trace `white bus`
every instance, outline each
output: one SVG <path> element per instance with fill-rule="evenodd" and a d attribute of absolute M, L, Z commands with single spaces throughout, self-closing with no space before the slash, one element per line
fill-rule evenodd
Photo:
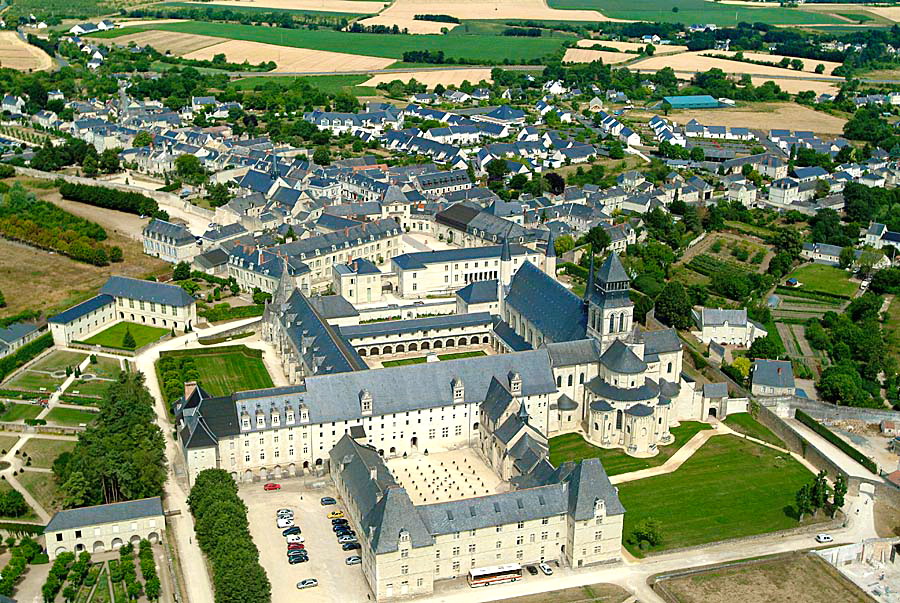
<path fill-rule="evenodd" d="M 516 581 L 522 578 L 522 566 L 519 564 L 508 564 L 504 565 L 494 566 L 471 569 L 468 575 L 468 580 L 470 587 L 486 586 L 503 583 Z"/>

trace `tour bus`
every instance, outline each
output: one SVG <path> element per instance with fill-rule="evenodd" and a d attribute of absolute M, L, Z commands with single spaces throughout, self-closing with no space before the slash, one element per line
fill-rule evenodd
<path fill-rule="evenodd" d="M 493 584 L 497 584 L 516 581 L 522 579 L 522 566 L 519 564 L 507 564 L 505 565 L 494 566 L 471 569 L 468 575 L 468 580 L 470 587 L 488 586 Z"/>

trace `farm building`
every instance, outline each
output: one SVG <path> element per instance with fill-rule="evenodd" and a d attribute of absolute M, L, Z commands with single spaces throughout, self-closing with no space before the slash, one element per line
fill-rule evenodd
<path fill-rule="evenodd" d="M 668 96 L 664 97 L 664 103 L 668 103 L 673 109 L 706 109 L 719 108 L 722 104 L 713 97 L 709 95 L 689 95 L 687 96 Z"/>

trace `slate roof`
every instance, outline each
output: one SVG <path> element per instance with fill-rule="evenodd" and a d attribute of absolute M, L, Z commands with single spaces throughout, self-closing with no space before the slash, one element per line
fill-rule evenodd
<path fill-rule="evenodd" d="M 533 350 L 533 348 L 526 340 L 519 335 L 504 321 L 498 317 L 494 317 L 494 334 L 514 352 Z"/>
<path fill-rule="evenodd" d="M 5 328 L 0 328 L 0 342 L 4 342 L 10 344 L 38 330 L 37 325 L 30 323 L 24 323 L 21 322 L 12 324 Z"/>
<path fill-rule="evenodd" d="M 454 314 L 414 319 L 386 321 L 366 324 L 345 326 L 339 328 L 342 335 L 350 339 L 374 336 L 410 333 L 425 330 L 472 326 L 492 323 L 491 313 L 485 312 L 465 314 Z"/>
<path fill-rule="evenodd" d="M 598 362 L 600 359 L 599 343 L 594 338 L 588 338 L 574 341 L 549 343 L 545 346 L 550 356 L 552 366 L 557 367 L 568 366 Z"/>
<path fill-rule="evenodd" d="M 726 382 L 722 382 L 720 383 L 708 383 L 703 385 L 703 398 L 719 398 L 728 397 L 728 387 Z"/>
<path fill-rule="evenodd" d="M 176 285 L 172 285 L 119 276 L 111 276 L 101 289 L 101 293 L 115 297 L 121 297 L 178 307 L 189 306 L 195 302 L 194 298 L 181 287 Z"/>
<path fill-rule="evenodd" d="M 113 295 L 101 294 L 74 306 L 48 319 L 50 323 L 64 324 L 68 324 L 77 319 L 109 304 L 113 304 L 115 301 Z"/>
<path fill-rule="evenodd" d="M 609 255 L 595 274 L 595 279 L 599 282 L 607 283 L 616 282 L 630 281 L 630 277 L 625 270 L 617 253 L 614 252 Z"/>
<path fill-rule="evenodd" d="M 161 497 L 143 499 L 60 511 L 55 514 L 45 529 L 45 534 L 69 529 L 83 528 L 108 523 L 126 521 L 145 517 L 162 516 L 163 512 Z M 161 530 L 163 526 L 159 526 Z"/>
<path fill-rule="evenodd" d="M 396 256 L 392 260 L 402 269 L 423 269 L 429 264 L 451 262 L 499 259 L 502 251 L 502 245 L 489 246 L 408 253 Z M 512 256 L 519 256 L 535 252 L 520 245 L 512 244 L 509 249 Z"/>
<path fill-rule="evenodd" d="M 790 361 L 782 361 L 763 359 L 756 359 L 753 368 L 752 381 L 753 385 L 761 385 L 782 388 L 791 388 L 795 387 L 794 378 Z"/>
<path fill-rule="evenodd" d="M 596 377 L 587 383 L 588 389 L 596 395 L 606 399 L 621 402 L 635 402 L 652 400 L 659 396 L 660 392 L 659 385 L 651 379 L 646 379 L 644 384 L 635 388 L 622 388 L 611 385 L 599 377 Z"/>
<path fill-rule="evenodd" d="M 352 304 L 340 295 L 324 295 L 309 298 L 309 302 L 325 320 L 355 316 L 359 316 L 359 313 Z"/>
<path fill-rule="evenodd" d="M 497 280 L 485 280 L 483 281 L 476 281 L 456 291 L 456 295 L 464 302 L 468 304 L 475 304 L 495 302 L 498 301 L 498 284 Z"/>
<path fill-rule="evenodd" d="M 196 239 L 190 231 L 184 226 L 179 224 L 175 224 L 155 218 L 144 228 L 144 235 L 152 234 L 171 239 L 177 245 L 195 244 Z"/>
<path fill-rule="evenodd" d="M 557 402 L 557 406 L 558 410 L 563 411 L 569 411 L 576 410 L 578 407 L 577 403 L 570 397 L 565 394 L 561 394 Z"/>
<path fill-rule="evenodd" d="M 681 342 L 675 330 L 673 329 L 661 329 L 663 330 L 646 331 L 644 330 L 640 331 L 640 337 L 643 341 L 645 345 L 644 357 L 666 353 L 675 352 L 681 350 Z"/>
<path fill-rule="evenodd" d="M 641 404 L 636 404 L 626 409 L 625 413 L 634 416 L 642 417 L 649 416 L 653 414 L 653 409 L 647 405 Z"/>
<path fill-rule="evenodd" d="M 626 345 L 622 341 L 617 339 L 610 346 L 603 354 L 600 359 L 601 363 L 615 373 L 624 374 L 639 374 L 647 370 L 647 365 L 644 361 L 637 357 L 633 351 Z"/>
<path fill-rule="evenodd" d="M 527 261 L 521 265 L 511 282 L 504 302 L 528 320 L 543 336 L 547 342 L 560 342 L 584 339 L 587 325 L 587 316 L 586 309 L 581 299 L 531 263 Z"/>
<path fill-rule="evenodd" d="M 700 309 L 701 326 L 722 326 L 727 322 L 729 326 L 745 326 L 747 323 L 747 313 L 746 309 L 730 309 L 708 308 L 704 307 Z"/>

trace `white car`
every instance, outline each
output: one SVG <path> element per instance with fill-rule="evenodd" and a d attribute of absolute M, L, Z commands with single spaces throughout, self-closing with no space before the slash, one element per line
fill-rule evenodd
<path fill-rule="evenodd" d="M 816 542 L 821 543 L 829 543 L 833 542 L 833 537 L 827 534 L 822 533 L 816 535 L 815 538 Z"/>
<path fill-rule="evenodd" d="M 299 589 L 303 589 L 310 588 L 318 586 L 318 582 L 317 579 L 312 578 L 308 579 L 305 579 L 297 583 L 296 587 Z"/>
<path fill-rule="evenodd" d="M 546 563 L 545 562 L 541 562 L 538 566 L 543 573 L 548 576 L 552 575 L 553 571 L 551 567 Z"/>
<path fill-rule="evenodd" d="M 305 541 L 304 537 L 301 535 L 290 535 L 286 537 L 286 542 L 289 544 L 300 543 L 304 543 Z"/>
<path fill-rule="evenodd" d="M 294 517 L 294 513 L 289 511 L 287 512 L 283 512 L 279 511 L 276 516 L 277 519 L 291 519 Z"/>
<path fill-rule="evenodd" d="M 276 525 L 280 529 L 285 529 L 293 526 L 293 518 L 279 518 Z"/>
<path fill-rule="evenodd" d="M 284 509 L 279 509 L 276 513 L 278 514 L 276 515 L 288 514 L 293 515 L 293 511 L 292 510 L 287 508 L 282 508 Z"/>

